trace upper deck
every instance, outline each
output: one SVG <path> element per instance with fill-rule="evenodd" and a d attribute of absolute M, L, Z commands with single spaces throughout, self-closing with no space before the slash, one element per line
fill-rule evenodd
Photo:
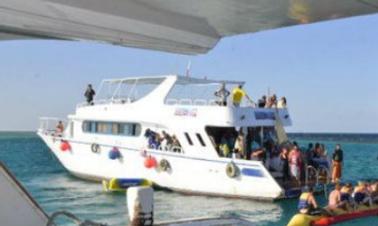
<path fill-rule="evenodd" d="M 245 126 L 249 125 L 258 126 L 274 126 L 278 116 L 281 122 L 285 126 L 291 125 L 291 120 L 287 109 L 283 108 L 279 109 L 275 108 L 258 108 L 255 103 L 243 101 L 239 108 L 232 105 L 231 94 L 227 99 L 227 105 L 223 106 L 219 104 L 219 98 L 214 94 L 223 83 L 226 89 L 231 93 L 233 88 L 239 85 L 244 85 L 243 81 L 234 81 L 212 80 L 187 77 L 176 75 L 167 75 L 165 76 L 137 77 L 132 78 L 112 79 L 106 79 L 102 81 L 95 99 L 93 105 L 82 103 L 77 106 L 77 114 L 90 112 L 115 109 L 116 112 L 132 109 L 136 116 L 142 116 L 144 112 L 154 108 L 156 114 L 163 114 L 166 116 L 179 119 L 184 118 L 188 121 L 202 121 L 202 117 L 210 124 L 221 126 Z M 157 113 L 164 109 L 164 113 Z"/>

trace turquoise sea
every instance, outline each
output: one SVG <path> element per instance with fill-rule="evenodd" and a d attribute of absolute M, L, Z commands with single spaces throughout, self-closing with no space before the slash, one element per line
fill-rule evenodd
<path fill-rule="evenodd" d="M 34 133 L 6 132 L 0 132 L 0 161 L 5 163 L 48 214 L 61 210 L 68 210 L 83 219 L 90 219 L 116 226 L 127 225 L 127 213 L 125 199 L 125 195 L 103 193 L 101 184 L 84 181 L 71 176 L 50 153 L 47 147 Z M 246 218 L 254 222 L 258 225 L 285 225 L 296 211 L 296 200 L 287 200 L 271 203 L 234 199 L 215 198 L 200 196 L 186 196 L 175 193 L 163 191 L 155 191 L 155 220 L 157 221 L 209 216 L 237 216 Z M 348 134 L 290 134 L 291 138 L 297 141 L 303 146 L 310 142 L 320 142 L 325 144 L 330 155 L 336 142 L 342 144 L 345 156 L 344 177 L 354 181 L 363 178 L 378 178 L 378 135 Z M 339 225 L 378 225 L 378 216 L 349 222 Z M 325 200 L 323 196 L 317 196 L 318 201 L 324 204 Z"/>

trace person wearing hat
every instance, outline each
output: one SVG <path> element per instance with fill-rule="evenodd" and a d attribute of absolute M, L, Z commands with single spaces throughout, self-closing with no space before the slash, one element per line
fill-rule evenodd
<path fill-rule="evenodd" d="M 298 211 L 303 214 L 306 214 L 313 215 L 318 207 L 316 200 L 313 194 L 313 188 L 311 187 L 305 187 L 299 199 L 298 206 Z"/>

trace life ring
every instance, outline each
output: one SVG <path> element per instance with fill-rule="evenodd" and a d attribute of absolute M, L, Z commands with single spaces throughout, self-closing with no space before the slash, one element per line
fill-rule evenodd
<path fill-rule="evenodd" d="M 226 172 L 227 176 L 231 178 L 235 178 L 239 173 L 239 169 L 238 168 L 234 162 L 231 162 L 227 164 L 226 168 Z"/>
<path fill-rule="evenodd" d="M 159 169 L 161 169 L 163 171 L 167 171 L 171 169 L 171 166 L 168 160 L 164 159 L 162 159 L 159 163 Z"/>
<path fill-rule="evenodd" d="M 94 142 L 91 146 L 91 151 L 94 153 L 99 153 L 101 150 L 99 145 L 95 143 Z"/>

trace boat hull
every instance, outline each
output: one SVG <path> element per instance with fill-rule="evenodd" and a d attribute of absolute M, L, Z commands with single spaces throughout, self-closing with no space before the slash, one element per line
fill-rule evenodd
<path fill-rule="evenodd" d="M 132 148 L 114 144 L 107 144 L 103 143 L 99 144 L 101 148 L 100 152 L 94 153 L 91 149 L 92 142 L 81 141 L 70 139 L 63 139 L 69 143 L 70 150 L 62 151 L 60 147 L 61 146 L 62 138 L 49 135 L 48 134 L 38 133 L 43 140 L 65 168 L 72 174 L 85 179 L 98 181 L 107 180 L 114 178 L 143 178 L 152 182 L 158 186 L 172 190 L 194 195 L 205 195 L 226 197 L 271 200 L 282 198 L 284 191 L 265 168 L 262 163 L 257 161 L 235 160 L 226 158 L 206 159 L 198 157 L 189 157 L 181 154 L 158 150 L 139 148 Z M 162 170 L 161 167 L 153 167 L 149 168 L 145 166 L 146 156 L 150 156 L 154 158 L 158 164 L 164 159 L 169 162 L 170 170 Z M 236 177 L 228 177 L 226 171 L 226 167 L 231 161 L 236 165 L 239 172 Z M 120 152 L 122 157 L 114 160 L 109 158 L 109 153 L 115 146 Z"/>

